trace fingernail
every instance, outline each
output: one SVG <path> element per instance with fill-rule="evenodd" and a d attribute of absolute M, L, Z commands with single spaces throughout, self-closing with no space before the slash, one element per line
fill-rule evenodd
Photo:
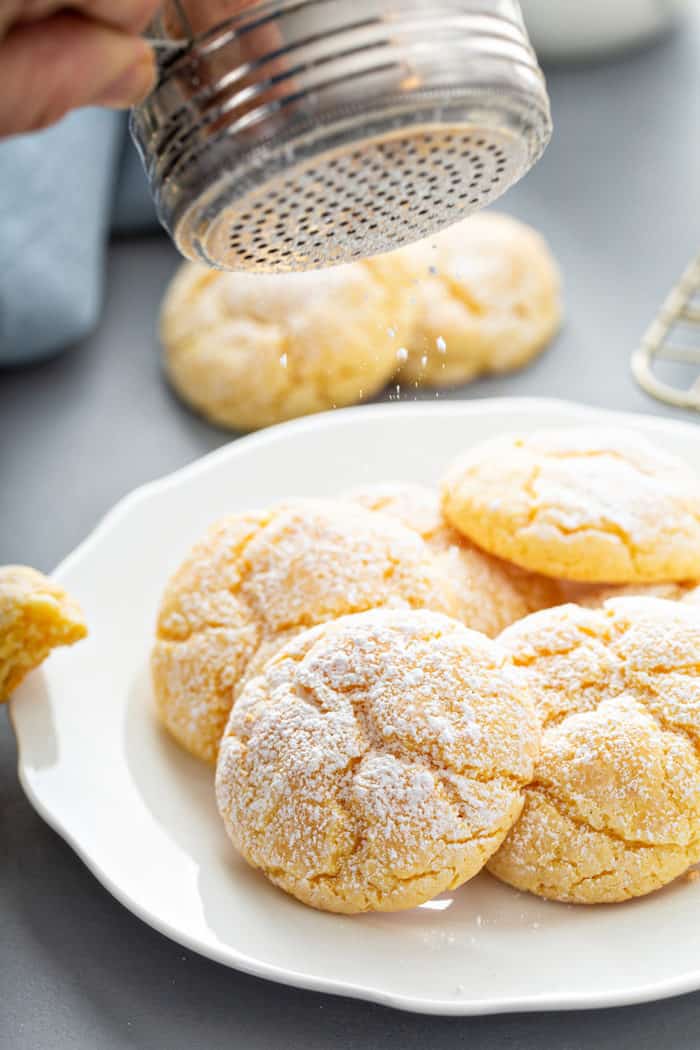
<path fill-rule="evenodd" d="M 137 62 L 132 64 L 101 91 L 93 101 L 95 105 L 113 108 L 124 108 L 135 105 L 144 99 L 152 90 L 155 85 L 156 75 L 155 63 L 153 55 L 149 50 Z"/>

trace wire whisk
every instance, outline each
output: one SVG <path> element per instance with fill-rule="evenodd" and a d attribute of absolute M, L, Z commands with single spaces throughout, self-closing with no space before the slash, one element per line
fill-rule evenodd
<path fill-rule="evenodd" d="M 679 407 L 700 411 L 700 254 L 688 266 L 669 294 L 632 357 L 632 370 L 640 386 L 648 393 L 660 401 Z M 697 373 L 688 388 L 684 389 L 660 378 L 657 370 L 660 362 L 697 367 Z M 680 334 L 686 337 L 684 342 L 679 341 Z"/>

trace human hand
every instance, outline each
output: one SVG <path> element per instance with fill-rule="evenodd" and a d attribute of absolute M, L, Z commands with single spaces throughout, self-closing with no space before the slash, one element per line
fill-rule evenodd
<path fill-rule="evenodd" d="M 155 79 L 155 62 L 152 50 L 138 35 L 158 7 L 158 0 L 0 0 L 0 69 L 2 73 L 2 87 L 0 91 L 0 137 L 41 129 L 57 121 L 72 109 L 89 105 L 125 108 L 141 100 L 153 87 Z"/>

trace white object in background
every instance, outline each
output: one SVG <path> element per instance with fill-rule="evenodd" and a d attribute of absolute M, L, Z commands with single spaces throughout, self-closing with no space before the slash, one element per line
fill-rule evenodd
<path fill-rule="evenodd" d="M 670 27 L 680 14 L 690 6 L 690 0 L 588 0 L 584 3 L 579 0 L 521 0 L 521 5 L 529 36 L 540 58 L 571 59 L 590 57 L 616 51 L 645 42 Z"/>
<path fill-rule="evenodd" d="M 402 913 L 336 917 L 303 906 L 248 867 L 227 841 L 214 801 L 213 770 L 184 752 L 158 725 L 153 713 L 148 663 L 156 607 L 166 579 L 210 522 L 221 515 L 299 495 L 326 497 L 345 489 L 391 478 L 431 484 L 453 457 L 474 442 L 507 431 L 570 425 L 630 426 L 690 463 L 700 463 L 700 428 L 691 424 L 600 411 L 553 400 L 490 400 L 362 406 L 295 421 L 234 442 L 194 464 L 127 497 L 55 574 L 80 602 L 90 626 L 90 636 L 73 650 L 59 650 L 15 692 L 9 708 L 18 739 L 20 779 L 34 807 L 73 847 L 106 888 L 143 920 L 188 948 L 234 968 L 291 985 L 342 994 L 427 1013 L 467 1015 L 511 1011 L 612 1006 L 650 1000 L 700 989 L 700 885 L 680 880 L 661 891 L 620 906 L 564 906 L 516 892 L 486 874 L 426 905 Z"/>

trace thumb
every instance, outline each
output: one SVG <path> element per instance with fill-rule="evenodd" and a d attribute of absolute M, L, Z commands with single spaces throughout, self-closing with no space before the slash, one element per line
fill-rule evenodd
<path fill-rule="evenodd" d="M 103 105 L 119 108 L 138 103 L 152 88 L 155 81 L 155 61 L 151 49 L 138 37 L 73 14 L 61 13 L 39 22 L 17 26 L 0 43 L 0 67 L 3 71 L 3 90 L 0 94 L 0 136 L 41 129 L 55 122 L 72 109 L 87 105 Z"/>

